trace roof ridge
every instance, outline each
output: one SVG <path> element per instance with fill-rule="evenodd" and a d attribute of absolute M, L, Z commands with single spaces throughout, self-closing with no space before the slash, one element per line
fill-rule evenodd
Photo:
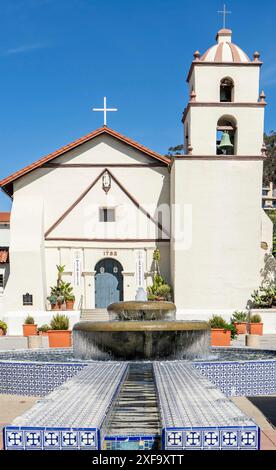
<path fill-rule="evenodd" d="M 22 169 L 18 170 L 0 181 L 0 187 L 4 187 L 8 184 L 30 172 L 40 167 L 44 164 L 83 144 L 96 137 L 104 133 L 114 137 L 144 153 L 151 157 L 163 162 L 169 166 L 170 159 L 156 152 L 112 129 L 106 126 L 103 126 L 91 132 L 82 137 L 77 139 L 72 142 L 61 147 L 55 151 L 51 153 L 28 165 Z"/>

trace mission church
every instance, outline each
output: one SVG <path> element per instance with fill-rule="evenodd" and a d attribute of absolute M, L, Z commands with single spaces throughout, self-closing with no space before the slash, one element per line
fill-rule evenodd
<path fill-rule="evenodd" d="M 76 297 L 75 310 L 103 309 L 113 301 L 134 299 L 139 288 L 145 288 L 152 283 L 154 249 L 159 248 L 161 256 L 160 266 L 162 275 L 171 286 L 179 317 L 205 319 L 216 313 L 228 315 L 237 309 L 245 309 L 253 290 L 259 287 L 266 257 L 272 252 L 272 223 L 261 207 L 263 161 L 265 157 L 265 148 L 263 144 L 265 97 L 259 89 L 260 54 L 255 52 L 252 59 L 239 47 L 233 43 L 231 30 L 223 28 L 217 34 L 215 44 L 202 55 L 196 51 L 188 73 L 189 100 L 182 116 L 184 153 L 171 159 L 149 149 L 105 125 L 9 176 L 1 181 L 1 188 L 12 201 L 10 228 L 9 268 L 6 269 L 0 316 L 9 322 L 29 313 L 42 318 L 50 309 L 47 299 L 50 288 L 56 281 L 56 265 L 65 265 L 63 279 L 72 283 Z M 105 100 L 104 113 L 108 112 Z"/>

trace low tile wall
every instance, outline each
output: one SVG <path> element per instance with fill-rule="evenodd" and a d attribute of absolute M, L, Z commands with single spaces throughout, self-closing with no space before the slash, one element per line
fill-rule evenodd
<path fill-rule="evenodd" d="M 4 362 L 0 362 L 0 393 L 5 394 L 36 396 L 44 396 L 46 395 L 61 385 L 67 380 L 75 375 L 87 365 L 83 363 L 68 363 L 64 364 L 42 363 L 36 363 L 32 362 L 28 363 L 22 362 Z"/>
<path fill-rule="evenodd" d="M 264 360 L 262 361 L 222 362 L 197 362 L 192 364 L 194 368 L 206 377 L 227 396 L 246 396 L 269 395 L 276 393 L 276 360 Z M 88 365 L 87 363 L 57 363 L 17 362 L 0 361 L 0 393 L 5 394 L 14 394 L 32 396 L 45 396 L 67 380 L 72 377 L 84 367 Z"/>
<path fill-rule="evenodd" d="M 193 367 L 207 378 L 227 396 L 247 396 L 268 395 L 276 393 L 276 360 L 265 360 L 263 361 L 227 362 L 203 362 L 193 363 Z"/>

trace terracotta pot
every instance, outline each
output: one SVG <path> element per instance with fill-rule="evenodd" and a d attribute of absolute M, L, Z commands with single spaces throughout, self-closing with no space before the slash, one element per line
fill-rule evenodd
<path fill-rule="evenodd" d="M 26 337 L 30 336 L 37 335 L 37 325 L 35 324 L 23 324 L 23 335 Z"/>
<path fill-rule="evenodd" d="M 0 336 L 2 336 L 6 335 L 6 333 L 1 327 L 0 329 Z"/>
<path fill-rule="evenodd" d="M 263 335 L 263 323 L 249 323 L 249 333 L 253 335 Z"/>
<path fill-rule="evenodd" d="M 39 335 L 42 336 L 48 336 L 48 332 L 45 332 L 39 331 Z"/>
<path fill-rule="evenodd" d="M 67 300 L 66 303 L 66 310 L 72 310 L 74 309 L 74 305 L 75 301 L 73 300 Z"/>
<path fill-rule="evenodd" d="M 62 348 L 71 347 L 72 342 L 71 341 L 71 330 L 49 330 L 48 333 L 49 343 L 49 347 L 52 348 Z"/>
<path fill-rule="evenodd" d="M 60 308 L 58 304 L 51 304 L 51 309 L 54 310 L 60 310 Z"/>
<path fill-rule="evenodd" d="M 247 322 L 234 322 L 234 325 L 237 331 L 238 336 L 240 334 L 246 334 L 247 332 Z"/>
<path fill-rule="evenodd" d="M 212 328 L 211 331 L 211 345 L 214 346 L 230 346 L 231 336 L 231 332 L 230 330 L 226 330 L 219 328 Z"/>

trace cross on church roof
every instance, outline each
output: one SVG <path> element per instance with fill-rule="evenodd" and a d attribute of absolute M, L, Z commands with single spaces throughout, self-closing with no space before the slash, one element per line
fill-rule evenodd
<path fill-rule="evenodd" d="M 114 112 L 119 110 L 116 108 L 107 108 L 107 100 L 105 96 L 104 98 L 104 107 L 102 108 L 93 108 L 93 111 L 97 111 L 105 113 L 104 114 L 104 126 L 107 126 L 107 112 Z"/>
<path fill-rule="evenodd" d="M 218 11 L 216 12 L 223 15 L 223 27 L 225 30 L 226 24 L 226 18 L 227 14 L 231 14 L 232 13 L 231 11 L 227 11 L 226 5 L 224 3 L 223 9 L 222 11 Z"/>

